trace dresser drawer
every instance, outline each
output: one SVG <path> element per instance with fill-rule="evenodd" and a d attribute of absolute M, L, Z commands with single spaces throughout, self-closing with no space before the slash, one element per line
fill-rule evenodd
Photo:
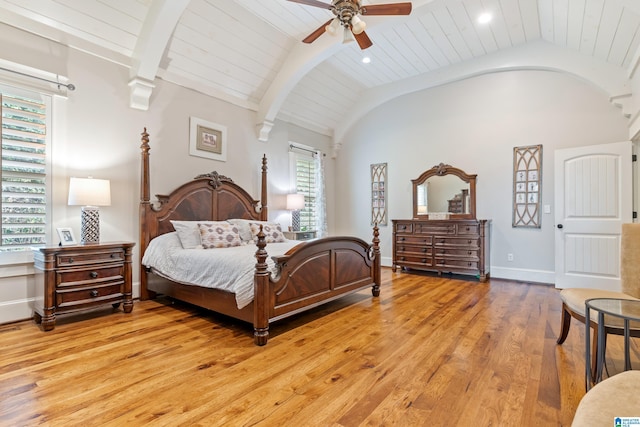
<path fill-rule="evenodd" d="M 396 244 L 399 245 L 405 244 L 420 245 L 431 245 L 433 241 L 433 236 L 396 236 Z"/>
<path fill-rule="evenodd" d="M 93 305 L 98 302 L 103 303 L 112 300 L 122 300 L 123 296 L 123 291 L 124 281 L 120 280 L 113 282 L 105 283 L 100 285 L 96 284 L 78 288 L 60 289 L 56 289 L 56 306 L 60 308 L 71 307 L 77 308 L 78 305 L 90 304 Z"/>
<path fill-rule="evenodd" d="M 474 260 L 466 260 L 446 258 L 438 257 L 436 256 L 434 260 L 435 266 L 443 268 L 449 268 L 459 270 L 461 269 L 476 270 L 478 269 L 479 265 L 478 261 Z"/>
<path fill-rule="evenodd" d="M 98 264 L 114 262 L 124 262 L 124 251 L 120 249 L 115 249 L 113 250 L 93 251 L 89 251 L 73 253 L 58 254 L 56 257 L 56 267 L 60 268 L 65 267 L 83 266 L 89 264 Z"/>
<path fill-rule="evenodd" d="M 416 224 L 414 229 L 415 234 L 443 234 L 456 235 L 456 226 L 450 223 L 439 223 L 435 220 L 433 223 L 425 222 Z"/>
<path fill-rule="evenodd" d="M 462 258 L 467 259 L 478 260 L 479 248 L 467 249 L 462 249 L 443 247 L 437 247 L 434 251 L 434 255 L 444 257 Z"/>
<path fill-rule="evenodd" d="M 396 224 L 395 225 L 395 231 L 399 233 L 413 233 L 413 224 L 411 223 L 398 223 Z"/>
<path fill-rule="evenodd" d="M 419 246 L 411 245 L 399 244 L 395 246 L 397 254 L 402 255 L 410 254 L 415 255 L 432 255 L 432 246 Z"/>
<path fill-rule="evenodd" d="M 407 265 L 411 264 L 417 267 L 428 267 L 433 266 L 433 258 L 429 255 L 422 256 L 410 255 L 397 255 L 396 261 L 398 264 Z"/>
<path fill-rule="evenodd" d="M 460 235 L 472 235 L 479 236 L 479 225 L 469 225 L 463 224 L 457 226 L 457 234 Z"/>
<path fill-rule="evenodd" d="M 101 282 L 122 279 L 124 275 L 124 266 L 120 265 L 112 266 L 84 269 L 65 269 L 56 273 L 56 282 L 58 287 L 66 287 L 83 285 L 83 284 L 91 282 Z"/>
<path fill-rule="evenodd" d="M 452 247 L 475 249 L 479 248 L 479 238 L 473 237 L 465 238 L 445 237 L 441 237 L 439 236 L 434 238 L 434 245 L 437 247 L 441 246 Z"/>

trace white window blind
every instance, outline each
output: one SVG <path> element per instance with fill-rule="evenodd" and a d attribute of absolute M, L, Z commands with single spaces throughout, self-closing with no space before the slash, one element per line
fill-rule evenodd
<path fill-rule="evenodd" d="M 2 215 L 0 252 L 28 250 L 33 246 L 46 244 L 47 197 L 47 164 L 46 160 L 47 144 L 47 105 L 51 105 L 46 98 L 34 93 L 23 93 L 17 90 L 13 93 L 4 87 L 0 87 L 2 142 L 2 147 L 0 163 L 2 190 L 0 202 Z"/>
<path fill-rule="evenodd" d="M 295 182 L 296 192 L 305 196 L 305 207 L 300 212 L 300 226 L 302 231 L 312 230 L 316 229 L 317 212 L 316 199 L 316 162 L 312 155 L 295 152 Z"/>

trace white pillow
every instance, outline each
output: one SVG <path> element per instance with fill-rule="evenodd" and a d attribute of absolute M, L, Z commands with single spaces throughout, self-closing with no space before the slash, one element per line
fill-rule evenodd
<path fill-rule="evenodd" d="M 243 244 L 237 226 L 226 221 L 211 221 L 211 222 L 198 223 L 199 230 L 201 237 L 202 247 L 205 249 L 222 248 L 239 246 Z"/>
<path fill-rule="evenodd" d="M 287 240 L 283 233 L 280 225 L 276 223 L 272 223 L 255 221 L 250 223 L 250 227 L 254 242 L 258 243 L 257 242 L 260 229 L 260 225 L 262 225 L 266 243 L 271 243 L 286 242 Z"/>
<path fill-rule="evenodd" d="M 171 220 L 171 222 L 178 235 L 178 236 L 183 248 L 188 249 L 201 248 L 201 240 L 200 231 L 198 227 L 198 222 L 205 222 L 204 220 L 198 221 L 183 221 Z"/>

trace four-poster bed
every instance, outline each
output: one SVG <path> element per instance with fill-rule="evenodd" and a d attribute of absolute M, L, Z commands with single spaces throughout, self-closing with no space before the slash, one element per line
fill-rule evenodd
<path fill-rule="evenodd" d="M 240 309 L 232 292 L 176 282 L 141 263 L 140 277 L 141 299 L 154 298 L 156 294 L 161 294 L 251 323 L 254 327 L 254 340 L 257 345 L 265 345 L 268 339 L 270 323 L 371 286 L 374 297 L 380 293 L 380 253 L 377 225 L 373 229 L 372 245 L 356 237 L 335 236 L 301 242 L 283 255 L 272 257 L 275 264 L 273 275 L 267 264 L 269 246 L 261 227 L 256 237 L 255 268 L 253 275 L 253 301 Z M 145 130 L 142 134 L 141 156 L 140 241 L 141 261 L 153 238 L 175 231 L 171 221 L 223 221 L 233 219 L 267 221 L 267 156 L 262 159 L 261 200 L 257 201 L 230 179 L 215 172 L 199 176 L 179 186 L 168 195 L 158 195 L 155 205 L 150 199 L 149 134 Z M 226 251 L 222 249 L 198 249 L 209 251 Z"/>

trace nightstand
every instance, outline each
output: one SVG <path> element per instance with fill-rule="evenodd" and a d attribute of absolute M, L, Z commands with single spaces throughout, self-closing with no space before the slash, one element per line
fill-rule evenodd
<path fill-rule="evenodd" d="M 316 238 L 316 233 L 318 233 L 315 230 L 311 231 L 283 231 L 284 234 L 287 239 L 292 240 L 307 240 L 311 239 Z"/>
<path fill-rule="evenodd" d="M 129 242 L 106 242 L 97 244 L 34 248 L 36 292 L 34 319 L 45 331 L 54 330 L 56 315 L 84 310 L 111 303 L 115 309 L 122 303 L 125 314 L 131 312 L 133 307 L 132 292 L 132 249 L 135 243 Z"/>

